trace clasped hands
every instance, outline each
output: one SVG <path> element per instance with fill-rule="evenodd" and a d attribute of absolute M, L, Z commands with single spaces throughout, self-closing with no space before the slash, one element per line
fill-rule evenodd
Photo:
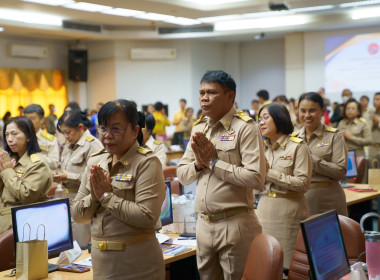
<path fill-rule="evenodd" d="M 92 165 L 90 172 L 90 185 L 91 201 L 97 203 L 101 198 L 105 192 L 112 192 L 111 178 L 108 172 L 105 172 L 100 166 L 96 165 Z"/>
<path fill-rule="evenodd" d="M 208 168 L 211 159 L 217 158 L 217 154 L 216 149 L 212 142 L 208 139 L 206 137 L 203 133 L 199 132 L 196 132 L 192 137 L 193 142 L 192 140 L 191 146 L 193 150 L 195 157 L 195 166 L 197 170 L 202 170 L 200 169 Z"/>
<path fill-rule="evenodd" d="M 0 172 L 8 168 L 13 168 L 15 166 L 16 162 L 16 160 L 11 158 L 7 152 L 3 150 L 3 151 L 0 152 Z"/>

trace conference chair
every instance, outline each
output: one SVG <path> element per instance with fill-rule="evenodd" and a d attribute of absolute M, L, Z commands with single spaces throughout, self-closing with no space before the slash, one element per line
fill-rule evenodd
<path fill-rule="evenodd" d="M 259 234 L 252 242 L 249 251 L 245 266 L 243 275 L 241 280 L 261 280 L 265 279 L 276 280 L 281 280 L 283 276 L 283 252 L 282 248 L 280 244 L 273 236 L 265 234 Z"/>
<path fill-rule="evenodd" d="M 0 271 L 2 271 L 10 269 L 15 268 L 16 264 L 15 263 L 14 244 L 13 229 L 10 229 L 0 235 Z"/>
<path fill-rule="evenodd" d="M 357 260 L 360 254 L 365 251 L 365 240 L 364 235 L 361 231 L 359 223 L 352 219 L 342 215 L 338 215 L 343 237 L 347 255 L 350 265 L 354 264 Z M 309 265 L 308 260 L 301 229 L 299 229 L 297 236 L 295 248 L 290 265 L 288 277 L 289 280 L 308 280 L 309 278 L 308 273 L 309 269 Z"/>
<path fill-rule="evenodd" d="M 181 193 L 179 182 L 180 181 L 176 180 L 173 179 L 177 177 L 176 173 L 177 169 L 177 166 L 167 166 L 163 169 L 163 173 L 165 181 L 171 181 L 170 187 L 171 185 L 171 190 L 172 194 L 175 194 L 180 195 Z"/>

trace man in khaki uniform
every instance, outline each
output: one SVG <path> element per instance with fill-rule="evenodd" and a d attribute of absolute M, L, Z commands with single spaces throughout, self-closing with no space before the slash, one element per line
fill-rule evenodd
<path fill-rule="evenodd" d="M 192 136 L 185 153 L 178 165 L 177 174 L 179 180 L 183 185 L 187 185 L 197 180 L 196 199 L 196 211 L 198 215 L 196 228 L 197 240 L 197 264 L 202 279 L 241 279 L 250 245 L 255 236 L 261 233 L 261 227 L 253 210 L 254 201 L 253 190 L 262 191 L 265 178 L 265 159 L 263 141 L 257 126 L 252 119 L 242 112 L 237 112 L 233 105 L 235 97 L 236 85 L 232 77 L 223 71 L 209 71 L 202 77 L 199 100 L 204 116 L 195 123 L 192 132 Z"/>
<path fill-rule="evenodd" d="M 370 145 L 369 150 L 369 167 L 373 168 L 376 167 L 376 163 L 374 162 L 375 158 L 378 162 L 378 168 L 380 168 L 380 92 L 376 92 L 374 96 L 373 103 L 374 109 L 375 107 L 375 112 L 371 115 L 369 125 L 371 129 L 372 133 L 372 145 Z"/>
<path fill-rule="evenodd" d="M 45 131 L 44 132 L 41 128 L 45 120 L 44 117 L 44 110 L 40 105 L 36 104 L 31 104 L 24 109 L 24 115 L 30 119 L 33 123 L 37 138 L 39 146 L 41 150 L 40 156 L 42 156 L 47 162 L 51 170 L 55 170 L 58 168 L 59 158 L 59 149 L 57 140 L 54 135 L 50 134 Z"/>

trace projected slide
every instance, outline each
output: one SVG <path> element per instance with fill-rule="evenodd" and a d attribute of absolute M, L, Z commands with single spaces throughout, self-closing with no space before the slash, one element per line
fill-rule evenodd
<path fill-rule="evenodd" d="M 372 34 L 364 34 L 352 36 L 344 36 L 327 38 L 325 42 L 325 82 L 326 92 L 331 93 L 339 93 L 345 88 L 349 88 L 355 93 L 364 93 L 368 94 L 380 91 L 380 33 L 374 33 Z"/>

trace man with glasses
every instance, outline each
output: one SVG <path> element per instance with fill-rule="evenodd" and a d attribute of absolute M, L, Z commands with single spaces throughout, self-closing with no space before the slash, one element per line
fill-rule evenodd
<path fill-rule="evenodd" d="M 195 123 L 189 145 L 178 166 L 177 175 L 182 184 L 187 185 L 197 180 L 196 199 L 196 211 L 198 215 L 196 228 L 197 240 L 197 263 L 201 279 L 241 279 L 250 245 L 255 236 L 261 233 L 261 227 L 253 210 L 254 204 L 253 190 L 259 191 L 263 188 L 265 177 L 265 158 L 262 138 L 257 126 L 251 118 L 241 111 L 237 112 L 233 105 L 236 93 L 236 83 L 230 75 L 222 71 L 209 71 L 201 78 L 201 87 L 199 93 L 199 101 L 204 116 Z"/>

